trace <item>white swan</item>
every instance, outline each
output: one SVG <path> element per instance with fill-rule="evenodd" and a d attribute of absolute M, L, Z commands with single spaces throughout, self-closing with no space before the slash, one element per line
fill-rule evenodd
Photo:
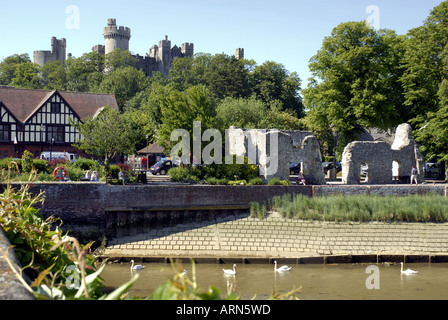
<path fill-rule="evenodd" d="M 285 265 L 279 268 L 277 268 L 277 261 L 274 261 L 275 266 L 274 267 L 274 271 L 279 272 L 286 272 L 292 269 L 292 267 L 289 267 Z"/>
<path fill-rule="evenodd" d="M 139 270 L 144 269 L 144 266 L 142 265 L 134 265 L 134 260 L 129 261 L 131 262 L 131 270 Z"/>
<path fill-rule="evenodd" d="M 224 274 L 229 275 L 236 275 L 237 271 L 236 273 L 235 267 L 236 269 L 236 264 L 233 265 L 233 270 L 231 269 L 222 269 L 224 273 Z"/>
<path fill-rule="evenodd" d="M 406 274 L 415 274 L 419 272 L 417 271 L 415 271 L 408 268 L 409 269 L 403 270 L 403 262 L 401 262 L 401 273 Z"/>

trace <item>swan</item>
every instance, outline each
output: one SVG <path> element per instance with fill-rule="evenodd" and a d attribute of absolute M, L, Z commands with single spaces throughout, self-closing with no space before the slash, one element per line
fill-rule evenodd
<path fill-rule="evenodd" d="M 403 262 L 401 262 L 401 273 L 406 274 L 415 274 L 419 272 L 417 271 L 416 271 L 409 269 L 403 270 Z"/>
<path fill-rule="evenodd" d="M 131 270 L 140 270 L 144 268 L 144 266 L 140 265 L 134 265 L 134 260 L 129 261 L 131 262 Z"/>
<path fill-rule="evenodd" d="M 236 275 L 236 269 L 235 271 L 236 265 L 235 263 L 233 266 L 233 270 L 231 269 L 222 269 L 224 273 L 224 274 L 229 275 Z"/>
<path fill-rule="evenodd" d="M 285 265 L 279 268 L 277 268 L 277 261 L 274 261 L 275 266 L 274 267 L 274 271 L 279 272 L 286 272 L 292 269 L 292 267 L 289 267 Z"/>

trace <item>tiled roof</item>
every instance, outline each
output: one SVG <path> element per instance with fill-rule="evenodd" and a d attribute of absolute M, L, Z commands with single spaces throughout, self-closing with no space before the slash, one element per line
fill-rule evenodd
<path fill-rule="evenodd" d="M 109 105 L 118 111 L 118 106 L 114 95 L 106 94 L 70 92 L 39 90 L 23 89 L 19 89 L 12 87 L 0 86 L 0 100 L 18 120 L 24 123 L 54 94 L 57 92 L 69 105 L 78 115 L 82 120 L 89 116 L 93 116 L 99 108 Z"/>
<path fill-rule="evenodd" d="M 138 150 L 138 154 L 163 154 L 163 148 L 156 143 L 151 144 L 153 145 L 148 146 L 143 149 L 139 151 Z"/>

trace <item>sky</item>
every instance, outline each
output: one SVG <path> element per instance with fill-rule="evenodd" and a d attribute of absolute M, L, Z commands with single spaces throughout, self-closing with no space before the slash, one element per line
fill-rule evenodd
<path fill-rule="evenodd" d="M 383 28 L 395 30 L 399 34 L 405 34 L 411 29 L 422 25 L 432 9 L 444 1 L 440 0 L 262 0 L 135 0 L 131 1 L 121 0 L 92 0 L 10 1 L 0 0 L 0 61 L 13 54 L 28 53 L 32 60 L 34 50 L 50 50 L 50 41 L 53 36 L 67 39 L 67 52 L 76 57 L 90 51 L 94 45 L 104 44 L 103 31 L 109 18 L 116 18 L 117 25 L 131 28 L 130 51 L 135 54 L 146 55 L 150 48 L 168 35 L 172 45 L 180 46 L 184 42 L 194 43 L 195 53 L 225 54 L 234 56 L 236 48 L 245 48 L 245 58 L 253 59 L 259 66 L 268 60 L 283 64 L 289 72 L 297 72 L 302 81 L 302 87 L 306 86 L 307 80 L 311 75 L 308 68 L 309 59 L 321 48 L 324 38 L 330 35 L 333 28 L 344 22 L 368 20 L 375 28 Z"/>

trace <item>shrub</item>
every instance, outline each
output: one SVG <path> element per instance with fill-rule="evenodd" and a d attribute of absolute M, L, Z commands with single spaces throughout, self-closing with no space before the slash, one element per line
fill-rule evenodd
<path fill-rule="evenodd" d="M 108 172 L 109 178 L 117 179 L 120 171 L 120 167 L 117 165 L 110 165 L 109 168 Z"/>
<path fill-rule="evenodd" d="M 92 159 L 82 158 L 78 158 L 74 163 L 73 165 L 76 167 L 85 171 L 88 170 L 93 170 L 98 171 L 99 167 L 99 165 L 97 161 Z"/>
<path fill-rule="evenodd" d="M 38 171 L 38 175 L 40 173 L 50 173 L 50 166 L 47 160 L 35 159 L 33 161 L 33 165 L 34 169 Z"/>
<path fill-rule="evenodd" d="M 22 159 L 22 171 L 27 173 L 31 172 L 33 165 L 33 155 L 30 151 L 26 150 L 23 152 Z"/>
<path fill-rule="evenodd" d="M 228 185 L 247 185 L 247 181 L 245 180 L 234 180 L 236 181 L 229 180 L 228 183 Z"/>
<path fill-rule="evenodd" d="M 277 178 L 274 178 L 268 181 L 268 185 L 290 185 L 290 181 L 286 180 L 281 180 Z"/>
<path fill-rule="evenodd" d="M 226 179 L 220 179 L 213 177 L 211 177 L 206 179 L 207 184 L 214 185 L 226 185 L 228 184 L 228 180 Z"/>
<path fill-rule="evenodd" d="M 187 178 L 187 177 L 189 174 L 189 170 L 188 168 L 180 167 L 175 167 L 177 168 L 172 168 L 168 171 L 168 175 L 169 175 L 172 181 L 176 182 L 180 182 Z"/>
<path fill-rule="evenodd" d="M 249 180 L 248 185 L 263 185 L 265 184 L 262 178 L 258 177 L 257 178 L 253 178 Z"/>

